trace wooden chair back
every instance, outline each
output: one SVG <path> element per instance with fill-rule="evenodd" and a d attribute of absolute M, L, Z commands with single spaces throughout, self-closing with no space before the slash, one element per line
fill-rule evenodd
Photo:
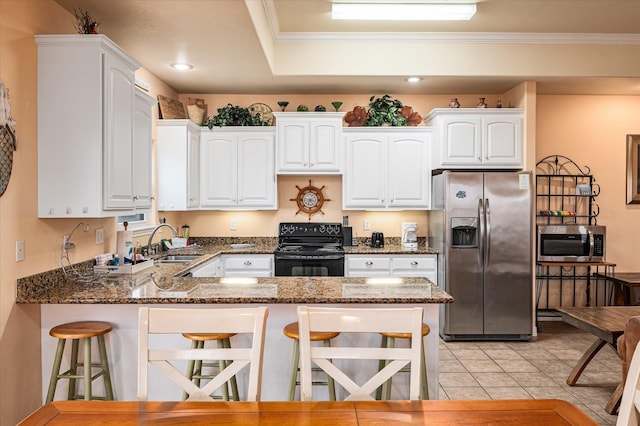
<path fill-rule="evenodd" d="M 299 306 L 298 311 L 300 338 L 300 355 L 301 401 L 312 401 L 312 364 L 316 364 L 344 388 L 348 394 L 345 400 L 373 400 L 376 389 L 403 368 L 410 364 L 410 374 L 409 399 L 419 401 L 420 385 L 420 366 L 423 312 L 422 308 L 340 308 Z M 330 347 L 311 346 L 310 335 L 313 331 L 349 333 L 411 333 L 411 348 L 351 347 L 341 347 L 334 345 Z M 392 360 L 389 364 L 375 374 L 360 386 L 333 362 L 340 359 L 381 360 Z"/>
<path fill-rule="evenodd" d="M 635 348 L 627 376 L 620 405 L 616 426 L 635 426 L 640 425 L 640 344 Z"/>
<path fill-rule="evenodd" d="M 148 365 L 153 365 L 188 394 L 188 400 L 202 401 L 211 399 L 210 395 L 245 367 L 249 366 L 247 393 L 247 401 L 260 401 L 262 363 L 266 320 L 268 313 L 267 307 L 250 308 L 214 309 L 143 308 L 139 310 L 138 389 L 137 394 L 138 400 L 148 400 Z M 245 348 L 216 348 L 188 349 L 188 346 L 177 348 L 154 348 L 150 341 L 151 336 L 173 334 L 177 335 L 184 333 L 230 333 L 241 334 L 246 333 L 252 335 L 251 347 Z M 176 367 L 173 362 L 180 360 L 223 360 L 230 361 L 227 367 L 213 379 L 200 388 L 185 376 L 185 372 Z"/>

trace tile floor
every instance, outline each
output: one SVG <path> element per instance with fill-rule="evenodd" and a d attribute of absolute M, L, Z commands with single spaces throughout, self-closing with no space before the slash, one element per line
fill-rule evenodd
<path fill-rule="evenodd" d="M 566 378 L 584 352 L 594 341 L 595 337 L 560 321 L 540 321 L 538 336 L 529 342 L 440 342 L 440 399 L 503 399 L 556 398 L 569 401 L 579 407 L 601 425 L 614 425 L 617 418 L 605 412 L 604 407 L 620 379 L 621 373 L 620 359 L 612 348 L 608 345 L 599 352 L 584 371 L 575 386 L 566 385 Z"/>

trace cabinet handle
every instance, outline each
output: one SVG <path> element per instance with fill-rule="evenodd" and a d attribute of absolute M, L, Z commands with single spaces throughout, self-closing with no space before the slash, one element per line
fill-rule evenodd
<path fill-rule="evenodd" d="M 156 197 L 152 196 L 151 195 L 150 200 L 154 201 L 152 200 L 155 200 L 155 198 Z"/>
<path fill-rule="evenodd" d="M 135 201 L 139 199 L 139 197 L 137 196 L 133 196 L 133 200 Z"/>
<path fill-rule="evenodd" d="M 418 262 L 417 261 L 413 261 L 412 260 L 411 265 L 414 266 L 418 265 Z"/>
<path fill-rule="evenodd" d="M 244 265 L 249 266 L 253 263 L 252 262 L 248 260 L 247 259 L 244 263 Z"/>
<path fill-rule="evenodd" d="M 365 264 L 366 265 L 371 266 L 369 265 L 373 265 L 373 262 L 371 261 L 366 261 Z"/>

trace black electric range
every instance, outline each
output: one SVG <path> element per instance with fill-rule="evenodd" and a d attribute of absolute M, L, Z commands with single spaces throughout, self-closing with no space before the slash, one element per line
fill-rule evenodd
<path fill-rule="evenodd" d="M 274 253 L 276 276 L 344 276 L 344 254 L 342 225 L 338 223 L 279 223 L 278 246 Z"/>

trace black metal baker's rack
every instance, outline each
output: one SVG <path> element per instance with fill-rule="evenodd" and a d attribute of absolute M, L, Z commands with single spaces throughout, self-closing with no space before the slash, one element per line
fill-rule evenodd
<path fill-rule="evenodd" d="M 600 194 L 600 187 L 588 166 L 580 166 L 571 159 L 563 155 L 555 154 L 541 159 L 536 165 L 536 225 L 572 224 L 583 225 L 596 225 L 600 210 L 595 198 Z M 552 265 L 546 262 L 538 262 L 536 274 L 538 316 L 545 311 L 555 312 L 554 307 L 580 306 L 583 302 L 587 306 L 608 305 L 611 297 L 610 284 L 606 277 L 613 275 L 615 265 L 610 263 L 577 265 L 560 263 Z M 592 275 L 605 276 L 603 288 L 599 288 L 599 282 L 597 278 L 595 287 L 591 286 Z M 553 292 L 549 290 L 553 283 L 557 283 L 558 296 L 556 300 L 550 301 Z M 568 284 L 573 288 L 567 298 L 563 284 Z M 541 306 L 540 301 L 543 291 L 545 295 L 545 306 Z"/>

